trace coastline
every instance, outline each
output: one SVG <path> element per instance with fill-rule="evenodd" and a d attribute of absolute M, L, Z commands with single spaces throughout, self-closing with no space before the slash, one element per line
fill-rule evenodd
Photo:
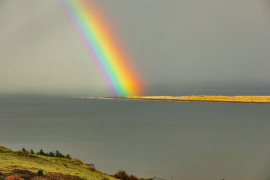
<path fill-rule="evenodd" d="M 190 95 L 192 96 L 127 96 L 107 97 L 86 97 L 84 98 L 99 99 L 107 99 L 126 100 L 143 100 L 162 101 L 173 101 L 192 102 L 200 102 L 229 103 L 270 103 L 270 96 L 207 96 L 203 95 L 195 96 Z"/>

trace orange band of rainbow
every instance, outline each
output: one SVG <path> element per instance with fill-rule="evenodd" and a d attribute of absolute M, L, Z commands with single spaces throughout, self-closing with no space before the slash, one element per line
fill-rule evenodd
<path fill-rule="evenodd" d="M 56 0 L 73 26 L 86 48 L 87 51 L 91 59 L 94 61 L 106 84 L 112 94 L 118 96 L 137 95 L 141 95 L 143 92 L 142 80 L 138 76 L 138 75 L 131 64 L 124 51 L 119 44 L 116 38 L 112 34 L 112 28 L 109 27 L 103 17 L 101 11 L 88 0 Z"/>

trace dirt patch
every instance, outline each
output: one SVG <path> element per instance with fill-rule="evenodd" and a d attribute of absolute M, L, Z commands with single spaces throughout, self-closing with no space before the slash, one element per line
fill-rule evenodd
<path fill-rule="evenodd" d="M 7 173 L 0 175 L 5 178 L 11 175 L 18 175 L 22 178 L 26 180 L 31 179 L 36 176 L 37 176 L 37 174 L 27 170 L 19 169 L 13 169 L 11 173 Z"/>

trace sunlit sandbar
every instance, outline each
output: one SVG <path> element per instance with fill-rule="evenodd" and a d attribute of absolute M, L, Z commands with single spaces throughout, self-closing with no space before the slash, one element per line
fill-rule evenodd
<path fill-rule="evenodd" d="M 233 103 L 270 103 L 270 96 L 240 96 L 242 95 L 236 96 L 210 96 L 202 95 L 196 96 L 190 95 L 192 96 L 135 96 L 115 97 L 89 97 L 87 98 L 104 99 L 113 99 L 132 100 L 149 100 L 168 101 L 177 101 L 196 102 L 214 102 Z"/>

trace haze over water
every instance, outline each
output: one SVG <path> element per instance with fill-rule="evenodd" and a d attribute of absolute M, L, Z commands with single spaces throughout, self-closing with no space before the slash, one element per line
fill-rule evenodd
<path fill-rule="evenodd" d="M 117 170 L 122 169 L 139 177 L 159 177 L 169 179 L 173 176 L 175 180 L 211 179 L 250 180 L 265 180 L 269 178 L 269 144 L 270 128 L 269 115 L 269 104 L 240 104 L 218 103 L 176 102 L 154 101 L 105 100 L 64 98 L 52 98 L 0 97 L 0 141 L 2 145 L 15 150 L 20 150 L 23 146 L 27 149 L 50 151 L 58 149 L 65 154 L 69 153 L 73 158 L 77 157 L 88 163 L 93 163 L 98 170 L 113 175 Z"/>

